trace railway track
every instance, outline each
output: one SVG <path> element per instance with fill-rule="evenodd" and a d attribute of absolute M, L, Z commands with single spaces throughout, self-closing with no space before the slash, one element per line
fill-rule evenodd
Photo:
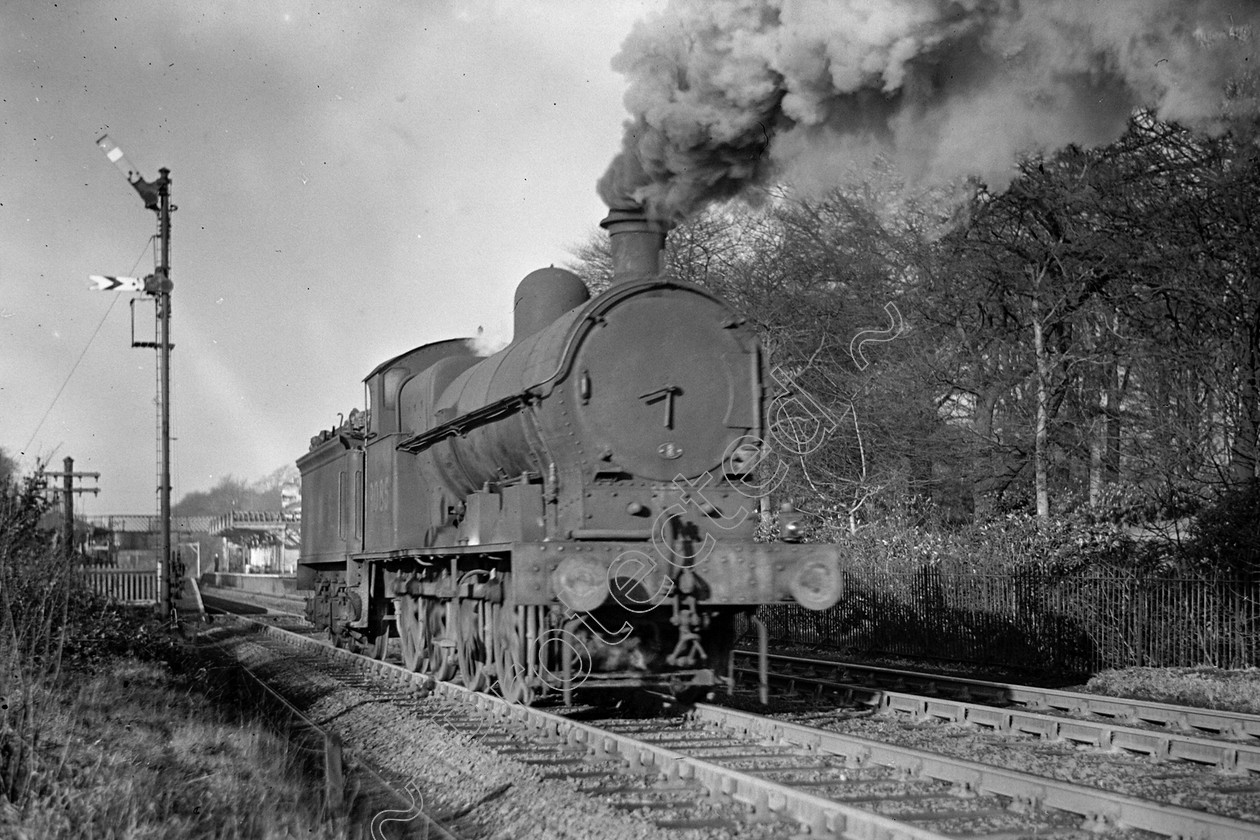
<path fill-rule="evenodd" d="M 250 643 L 269 646 L 276 662 L 292 661 L 300 653 L 299 670 L 311 671 L 317 662 L 332 662 L 342 683 L 382 703 L 402 704 L 460 737 L 466 745 L 528 769 L 538 781 L 557 783 L 663 837 L 831 837 L 924 840 L 966 836 L 1005 840 L 1017 838 L 1177 837 L 1231 840 L 1260 837 L 1260 822 L 1189 808 L 1010 768 L 834 731 L 834 720 L 787 721 L 705 704 L 695 706 L 684 717 L 606 718 L 593 709 L 562 710 L 520 707 L 446 683 L 436 683 L 392 665 L 336 650 L 313 639 L 269 627 L 254 635 Z M 1213 769 L 1223 779 L 1239 780 L 1237 765 L 1232 776 Z"/>
<path fill-rule="evenodd" d="M 370 762 L 346 748 L 338 736 L 308 717 L 254 672 L 242 665 L 237 665 L 246 685 L 242 694 L 255 697 L 255 707 L 266 706 L 273 728 L 283 732 L 290 742 L 307 752 L 322 755 L 324 783 L 323 807 L 326 818 L 340 818 L 348 822 L 365 823 L 370 827 L 381 822 L 382 815 L 399 814 L 428 840 L 460 840 L 448 828 L 417 805 L 417 791 L 387 778 Z"/>
<path fill-rule="evenodd" d="M 290 595 L 271 595 L 224 587 L 203 586 L 199 588 L 204 605 L 208 611 L 267 614 L 288 616 L 305 621 L 304 600 Z"/>
<path fill-rule="evenodd" d="M 963 725 L 991 731 L 1027 735 L 1043 741 L 1079 745 L 1149 757 L 1154 760 L 1178 760 L 1215 767 L 1227 772 L 1260 773 L 1260 716 L 1044 688 L 921 673 L 867 665 L 781 655 L 769 655 L 769 680 L 797 694 L 802 688 L 816 695 L 828 695 L 884 714 Z M 745 679 L 757 676 L 754 652 L 737 650 L 735 671 Z"/>
<path fill-rule="evenodd" d="M 384 817 L 399 815 L 427 840 L 460 840 L 457 836 L 417 805 L 417 792 L 400 781 L 388 779 L 373 763 L 355 751 L 347 749 L 338 735 L 310 717 L 254 669 L 238 661 L 231 664 L 230 673 L 216 678 L 221 687 L 226 681 L 234 682 L 237 696 L 263 714 L 271 726 L 302 752 L 318 756 L 322 765 L 324 787 L 322 805 L 325 818 L 366 824 L 370 829 Z M 241 608 L 241 603 L 220 598 L 204 605 L 207 613 L 245 620 L 258 627 L 271 626 L 287 633 L 301 634 L 300 626 L 290 614 L 251 613 L 247 618 L 231 610 Z M 193 630 L 192 637 L 196 642 L 203 634 Z M 312 664 L 319 664 L 322 658 L 316 658 Z M 366 835 L 377 840 L 377 834 Z"/>

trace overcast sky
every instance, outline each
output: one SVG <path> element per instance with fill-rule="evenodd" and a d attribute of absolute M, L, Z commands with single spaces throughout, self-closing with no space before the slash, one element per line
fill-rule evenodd
<path fill-rule="evenodd" d="M 107 132 L 148 179 L 167 166 L 172 178 L 173 382 L 173 498 L 217 484 L 226 475 L 255 480 L 304 454 L 311 436 L 363 402 L 361 378 L 383 359 L 430 341 L 475 334 L 507 340 L 514 284 L 533 268 L 566 261 L 606 212 L 593 187 L 620 144 L 625 82 L 609 64 L 634 22 L 661 0 L 379 1 L 123 0 L 116 2 L 5 0 L 0 9 L 0 446 L 29 470 L 37 458 L 100 473 L 100 494 L 77 503 L 88 514 L 153 512 L 157 505 L 155 352 L 130 348 L 132 299 L 137 340 L 153 341 L 153 308 L 143 295 L 88 290 L 88 274 L 141 275 L 153 271 L 156 217 L 94 143 Z"/>

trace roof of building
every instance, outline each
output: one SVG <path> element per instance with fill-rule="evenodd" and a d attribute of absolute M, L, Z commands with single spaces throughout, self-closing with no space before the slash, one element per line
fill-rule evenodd
<path fill-rule="evenodd" d="M 216 535 L 242 531 L 275 532 L 281 533 L 300 521 L 300 515 L 292 512 L 274 510 L 270 511 L 234 511 L 213 518 L 209 528 L 209 533 Z"/>
<path fill-rule="evenodd" d="M 161 530 L 159 515 L 122 514 L 120 515 L 95 515 L 86 517 L 87 521 L 97 527 L 116 532 L 128 532 L 155 533 Z M 212 524 L 213 516 L 172 516 L 171 521 L 171 531 L 188 534 L 209 533 Z"/>

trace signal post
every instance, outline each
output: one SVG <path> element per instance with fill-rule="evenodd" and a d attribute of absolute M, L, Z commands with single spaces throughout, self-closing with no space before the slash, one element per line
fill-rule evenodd
<path fill-rule="evenodd" d="M 170 279 L 170 214 L 177 208 L 170 204 L 170 171 L 166 168 L 159 169 L 159 178 L 154 181 L 146 181 L 127 159 L 122 151 L 107 135 L 103 135 L 96 143 L 119 169 L 144 200 L 146 209 L 154 211 L 158 217 L 159 258 L 154 274 L 143 279 L 100 275 L 91 275 L 92 287 L 99 290 L 142 291 L 154 297 L 157 328 L 156 342 L 132 342 L 132 347 L 151 347 L 157 349 L 159 422 L 159 451 L 158 486 L 162 568 L 160 579 L 160 614 L 163 619 L 171 617 L 174 593 L 179 589 L 172 577 L 174 558 L 171 535 L 170 426 L 170 353 L 171 293 L 173 286 Z"/>

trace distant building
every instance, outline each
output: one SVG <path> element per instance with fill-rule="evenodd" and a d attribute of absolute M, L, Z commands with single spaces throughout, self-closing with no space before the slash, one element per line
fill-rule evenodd
<path fill-rule="evenodd" d="M 161 518 L 155 515 L 124 514 L 116 515 L 88 516 L 87 520 L 99 535 L 88 548 L 99 564 L 125 570 L 150 571 L 157 570 L 161 551 Z M 195 559 L 201 541 L 209 536 L 211 516 L 177 517 L 171 519 L 171 541 L 188 567 Z"/>
<path fill-rule="evenodd" d="M 297 511 L 236 511 L 218 516 L 173 516 L 171 522 L 171 543 L 188 577 L 193 577 L 208 572 L 228 572 L 294 574 L 299 551 L 300 505 Z M 87 547 L 94 564 L 113 568 L 140 571 L 157 571 L 161 549 L 161 521 L 157 515 L 109 515 L 87 517 L 93 535 Z"/>
<path fill-rule="evenodd" d="M 300 512 L 278 511 L 235 511 L 212 519 L 209 535 L 221 541 L 210 558 L 203 557 L 200 572 L 224 572 L 286 574 L 295 574 L 299 550 Z"/>

